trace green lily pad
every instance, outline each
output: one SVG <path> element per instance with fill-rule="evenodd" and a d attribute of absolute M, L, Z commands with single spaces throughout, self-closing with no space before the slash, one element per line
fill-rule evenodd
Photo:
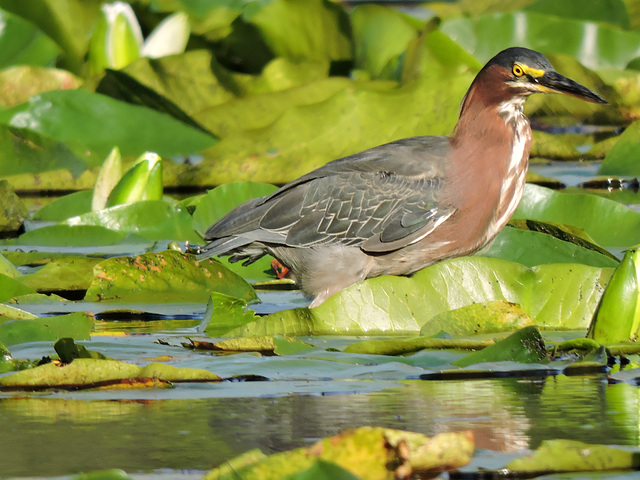
<path fill-rule="evenodd" d="M 91 211 L 91 203 L 93 192 L 89 190 L 84 190 L 59 197 L 41 208 L 32 215 L 32 220 L 50 222 L 59 222 L 71 217 L 80 215 Z"/>
<path fill-rule="evenodd" d="M 4 274 L 0 274 L 0 302 L 6 302 L 17 296 L 34 293 L 36 293 L 35 291 L 22 283 L 18 280 Z"/>
<path fill-rule="evenodd" d="M 251 302 L 257 300 L 257 294 L 243 279 L 227 269 L 221 263 L 208 259 L 196 263 L 194 256 L 169 250 L 164 252 L 139 255 L 135 257 L 116 257 L 101 262 L 94 268 L 94 279 L 85 296 L 85 301 L 92 302 L 100 301 L 137 303 L 206 302 L 213 290 Z"/>
<path fill-rule="evenodd" d="M 598 170 L 598 175 L 609 175 L 636 176 L 640 175 L 640 168 L 637 163 L 637 156 L 640 149 L 640 121 L 636 121 L 626 128 L 624 132 L 619 137 L 609 153 L 606 155 L 605 159 Z"/>
<path fill-rule="evenodd" d="M 537 363 L 546 357 L 546 347 L 538 328 L 535 326 L 530 326 L 521 329 L 504 339 L 493 345 L 472 353 L 452 363 L 454 366 L 465 367 L 478 363 L 496 362 L 505 361 L 512 361 L 524 363 Z"/>
<path fill-rule="evenodd" d="M 371 78 L 382 79 L 400 80 L 402 73 L 404 56 L 410 42 L 417 37 L 424 24 L 398 10 L 379 5 L 365 5 L 356 6 L 350 13 L 354 42 L 354 56 L 355 68 L 366 71 Z"/>
<path fill-rule="evenodd" d="M 80 474 L 69 477 L 69 480 L 133 480 L 126 472 L 120 469 L 109 469 L 105 470 L 99 470 Z"/>
<path fill-rule="evenodd" d="M 462 257 L 442 262 L 419 271 L 411 278 L 387 276 L 370 279 L 351 286 L 335 295 L 316 308 L 297 308 L 259 317 L 238 302 L 211 302 L 205 316 L 206 332 L 213 336 L 253 336 L 281 334 L 296 336 L 307 335 L 400 335 L 415 334 L 436 315 L 476 303 L 506 301 L 520 304 L 535 324 L 544 328 L 587 329 L 612 271 L 578 264 L 550 264 L 528 268 L 520 264 L 497 259 L 477 257 Z M 481 324 L 477 332 L 484 331 Z"/>
<path fill-rule="evenodd" d="M 337 61 L 350 59 L 352 49 L 350 40 L 349 22 L 345 11 L 341 6 L 326 0 L 309 0 L 302 2 L 291 0 L 274 0 L 267 3 L 251 3 L 243 10 L 242 19 L 258 29 L 262 38 L 275 55 L 292 59 L 323 60 Z"/>
<path fill-rule="evenodd" d="M 25 275 L 20 278 L 20 282 L 32 289 L 38 292 L 55 290 L 58 291 L 86 290 L 92 282 L 94 266 L 103 260 L 102 258 L 73 256 L 74 257 L 60 257 L 54 259 L 33 273 Z"/>
<path fill-rule="evenodd" d="M 92 225 L 82 225 L 72 226 L 63 224 L 47 226 L 26 232 L 13 242 L 10 241 L 6 243 L 18 243 L 22 245 L 53 246 L 99 246 L 114 245 L 119 243 L 127 237 L 127 232 L 121 232 L 112 230 L 102 226 Z"/>
<path fill-rule="evenodd" d="M 190 205 L 196 208 L 193 214 L 193 226 L 196 231 L 203 235 L 210 226 L 235 207 L 248 200 L 257 197 L 269 195 L 277 190 L 276 186 L 270 184 L 251 182 L 236 182 L 222 185 L 210 190 L 206 194 L 190 204 Z"/>
<path fill-rule="evenodd" d="M 0 175 L 8 177 L 13 185 L 24 190 L 33 190 L 37 187 L 45 189 L 49 186 L 56 186 L 60 188 L 62 176 L 67 182 L 78 181 L 77 177 L 88 167 L 88 155 L 81 147 L 77 141 L 64 142 L 28 129 L 15 128 L 0 124 Z M 43 185 L 40 181 L 43 173 L 50 178 L 47 185 Z"/>
<path fill-rule="evenodd" d="M 54 343 L 54 348 L 59 357 L 60 361 L 63 363 L 69 363 L 78 358 L 83 358 L 106 359 L 104 355 L 98 352 L 88 350 L 84 345 L 79 345 L 75 343 L 74 339 L 66 337 L 63 337 Z"/>
<path fill-rule="evenodd" d="M 66 219 L 63 223 L 70 226 L 101 226 L 122 234 L 135 234 L 150 240 L 170 240 L 189 241 L 195 243 L 200 240 L 192 228 L 192 218 L 188 213 L 175 208 L 170 204 L 160 200 L 146 200 L 124 205 L 119 205 L 94 212 L 90 212 Z"/>
<path fill-rule="evenodd" d="M 637 453 L 610 446 L 589 444 L 574 440 L 559 439 L 555 440 L 545 440 L 531 455 L 514 460 L 504 467 L 510 471 L 527 472 L 588 472 L 609 471 L 633 469 L 637 469 L 640 465 Z"/>
<path fill-rule="evenodd" d="M 453 350 L 479 350 L 492 345 L 496 342 L 492 339 L 466 338 L 458 338 L 454 339 L 433 337 L 427 337 L 422 336 L 405 339 L 382 339 L 364 340 L 349 344 L 343 351 L 346 353 L 356 354 L 379 355 L 405 355 L 427 349 L 436 350 L 450 349 Z"/>
<path fill-rule="evenodd" d="M 424 336 L 434 335 L 440 332 L 445 332 L 451 335 L 470 335 L 478 333 L 490 333 L 516 330 L 525 326 L 534 324 L 531 319 L 520 305 L 501 300 L 483 303 L 476 303 L 456 309 L 443 312 L 433 317 L 422 326 L 420 334 Z"/>
<path fill-rule="evenodd" d="M 0 123 L 17 128 L 26 128 L 65 143 L 76 143 L 78 138 L 95 154 L 94 165 L 100 164 L 114 146 L 118 146 L 124 156 L 135 156 L 147 151 L 154 151 L 162 156 L 185 155 L 203 150 L 215 143 L 215 138 L 172 118 L 147 108 L 127 104 L 102 95 L 82 90 L 59 90 L 44 93 L 31 97 L 28 103 L 0 112 Z"/>
<path fill-rule="evenodd" d="M 5 180 L 0 180 L 0 232 L 14 232 L 18 230 L 28 215 L 28 211 L 24 204 L 16 194 L 14 188 Z"/>
<path fill-rule="evenodd" d="M 640 214 L 617 202 L 590 194 L 557 192 L 527 183 L 523 197 L 512 219 L 533 219 L 545 222 L 570 225 L 582 228 L 597 244 L 607 247 L 627 247 L 640 243 Z"/>
<path fill-rule="evenodd" d="M 0 274 L 4 275 L 11 278 L 16 279 L 22 275 L 18 270 L 14 264 L 10 261 L 0 252 Z"/>
<path fill-rule="evenodd" d="M 164 111 L 183 121 L 185 115 L 192 115 L 200 111 L 204 106 L 211 107 L 235 99 L 234 94 L 226 88 L 216 74 L 217 71 L 225 72 L 224 68 L 218 64 L 211 52 L 204 50 L 194 50 L 183 54 L 155 59 L 140 58 L 121 71 L 108 70 L 98 86 L 97 91 L 126 102 L 151 106 L 161 106 L 160 111 Z M 188 123 L 194 121 L 188 116 Z M 168 98 L 169 104 L 165 103 Z"/>
<path fill-rule="evenodd" d="M 600 23 L 591 23 L 571 18 L 562 18 L 552 15 L 531 11 L 519 11 L 511 13 L 496 13 L 477 16 L 473 18 L 466 17 L 456 18 L 443 22 L 441 29 L 468 50 L 473 52 L 481 61 L 487 61 L 498 52 L 513 45 L 518 45 L 540 51 L 566 54 L 576 58 L 585 65 L 591 68 L 613 67 L 622 69 L 635 57 L 640 46 L 640 34 L 635 31 L 623 30 L 616 26 Z M 523 32 L 530 33 L 523 38 Z"/>
<path fill-rule="evenodd" d="M 513 228 L 509 226 L 500 232 L 488 248 L 481 251 L 477 255 L 502 259 L 517 262 L 527 266 L 556 263 L 578 263 L 598 267 L 616 267 L 619 263 L 617 259 L 600 247 L 585 240 L 559 226 L 541 222 L 517 220 L 511 222 L 519 228 Z M 521 227 L 530 227 L 525 230 Z"/>
<path fill-rule="evenodd" d="M 28 4 L 19 0 L 2 0 L 1 6 L 36 25 L 60 46 L 62 46 L 59 64 L 77 74 L 81 74 L 84 57 L 87 51 L 88 40 L 96 18 L 100 11 L 100 1 L 94 0 L 82 1 L 74 0 L 61 2 L 57 0 L 34 0 Z"/>
<path fill-rule="evenodd" d="M 108 382 L 127 379 L 144 378 L 152 378 L 167 382 L 192 381 L 196 380 L 205 381 L 216 381 L 221 379 L 214 373 L 201 369 L 179 368 L 154 362 L 143 367 L 134 364 L 107 359 L 81 358 L 76 358 L 71 363 L 61 364 L 53 362 L 0 378 L 0 386 L 5 388 L 44 387 L 73 388 L 99 386 Z"/>
<path fill-rule="evenodd" d="M 308 469 L 282 477 L 282 480 L 359 480 L 361 477 L 356 476 L 347 470 L 334 463 L 321 460 L 316 460 Z"/>
<path fill-rule="evenodd" d="M 337 435 L 323 439 L 308 447 L 279 453 L 263 458 L 258 457 L 255 461 L 232 462 L 241 466 L 231 471 L 224 465 L 208 473 L 203 480 L 230 480 L 240 477 L 247 480 L 276 480 L 286 478 L 295 478 L 315 465 L 317 460 L 329 462 L 349 471 L 358 478 L 385 479 L 401 475 L 414 476 L 448 470 L 464 466 L 470 461 L 474 448 L 473 434 L 469 431 L 442 433 L 430 438 L 418 433 L 375 427 L 364 427 L 348 430 Z"/>
<path fill-rule="evenodd" d="M 576 20 L 582 20 L 594 22 L 607 23 L 627 29 L 630 27 L 630 23 L 629 14 L 624 1 L 620 0 L 613 0 L 589 2 L 581 5 L 569 0 L 538 0 L 524 7 L 524 11 L 533 11 Z"/>
<path fill-rule="evenodd" d="M 70 337 L 79 340 L 90 340 L 90 332 L 93 325 L 94 319 L 93 315 L 82 312 L 71 313 L 71 314 L 41 318 L 21 320 L 12 320 L 6 321 L 0 324 L 0 340 L 4 345 L 9 346 L 22 343 L 40 341 L 53 341 L 63 337 Z"/>
<path fill-rule="evenodd" d="M 423 134 L 448 134 L 455 125 L 459 103 L 472 79 L 468 73 L 445 79 L 432 72 L 428 72 L 417 80 L 401 87 L 373 82 L 364 84 L 337 79 L 328 79 L 321 85 L 310 84 L 300 89 L 321 88 L 322 94 L 330 93 L 323 101 L 310 105 L 285 103 L 276 108 L 283 113 L 271 123 L 255 130 L 241 131 L 225 136 L 220 142 L 204 152 L 205 160 L 200 165 L 201 181 L 206 184 L 216 184 L 248 180 L 272 183 L 285 183 L 331 160 L 400 138 Z M 225 118 L 219 107 L 206 112 L 208 116 L 221 124 Z M 206 126 L 218 134 L 216 128 L 203 118 L 196 117 Z M 252 113 L 252 117 L 264 118 L 258 114 Z M 273 96 L 284 95 L 284 92 L 276 92 Z M 416 121 L 406 122 L 407 117 Z"/>
<path fill-rule="evenodd" d="M 0 22 L 3 26 L 0 36 L 0 69 L 16 65 L 50 66 L 60 51 L 59 47 L 36 27 L 22 18 L 0 9 Z"/>
<path fill-rule="evenodd" d="M 0 319 L 4 321 L 4 320 L 8 319 L 25 320 L 39 318 L 35 315 L 30 313 L 13 306 L 4 304 L 0 304 Z"/>

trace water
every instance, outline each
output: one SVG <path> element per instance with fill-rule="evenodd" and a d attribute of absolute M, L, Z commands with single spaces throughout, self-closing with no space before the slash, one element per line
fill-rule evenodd
<path fill-rule="evenodd" d="M 199 392 L 219 388 L 215 385 L 179 386 L 183 399 L 166 399 L 163 391 L 137 398 L 111 400 L 98 393 L 55 393 L 31 396 L 4 396 L 0 401 L 0 444 L 2 477 L 53 476 L 106 468 L 122 468 L 129 473 L 145 473 L 205 471 L 254 447 L 272 453 L 307 445 L 348 428 L 371 425 L 415 431 L 430 435 L 442 432 L 472 429 L 481 452 L 474 463 L 483 464 L 482 449 L 513 454 L 537 447 L 544 439 L 565 438 L 588 442 L 638 446 L 638 390 L 626 384 L 608 385 L 605 376 L 568 377 L 562 375 L 547 378 L 452 381 L 405 381 L 379 391 L 360 393 L 322 393 L 285 395 L 286 387 L 277 395 L 254 396 L 255 390 L 276 382 L 226 385 L 236 395 L 222 398 L 199 398 Z M 491 456 L 486 454 L 486 464 L 491 467 Z M 250 388 L 253 396 L 245 396 Z"/>

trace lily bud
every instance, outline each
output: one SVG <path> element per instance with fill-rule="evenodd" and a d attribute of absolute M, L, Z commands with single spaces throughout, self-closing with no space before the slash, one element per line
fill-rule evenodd
<path fill-rule="evenodd" d="M 637 340 L 640 332 L 640 250 L 628 250 L 622 261 L 613 274 L 607 286 L 589 329 L 588 337 L 602 344 L 609 344 Z"/>
<path fill-rule="evenodd" d="M 88 59 L 90 74 L 98 74 L 106 68 L 121 69 L 140 57 L 143 40 L 142 31 L 134 12 L 130 5 L 120 1 L 102 5 L 100 15 L 92 33 L 89 45 L 89 59 Z"/>
<path fill-rule="evenodd" d="M 146 152 L 141 155 L 113 189 L 106 203 L 106 207 L 111 207 L 115 205 L 132 203 L 137 201 L 146 200 L 161 200 L 163 192 L 162 171 L 162 160 L 158 154 L 150 152 Z"/>

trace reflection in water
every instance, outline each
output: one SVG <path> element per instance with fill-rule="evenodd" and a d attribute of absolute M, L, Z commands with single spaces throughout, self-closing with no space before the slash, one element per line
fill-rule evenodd
<path fill-rule="evenodd" d="M 395 388 L 375 393 L 344 395 L 296 395 L 268 398 L 228 398 L 140 401 L 73 400 L 48 397 L 17 397 L 0 400 L 0 451 L 12 453 L 3 456 L 1 476 L 61 475 L 96 469 L 120 467 L 131 473 L 167 469 L 207 469 L 251 448 L 259 448 L 268 453 L 299 447 L 351 427 L 374 425 L 411 430 L 429 434 L 473 428 L 479 448 L 511 452 L 537 446 L 545 438 L 567 438 L 596 443 L 638 445 L 638 389 L 625 384 L 607 385 L 606 377 L 557 377 L 548 378 L 457 381 L 407 381 Z"/>

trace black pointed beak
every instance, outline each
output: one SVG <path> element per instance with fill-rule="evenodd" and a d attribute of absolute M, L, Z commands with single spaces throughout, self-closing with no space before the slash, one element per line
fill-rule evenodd
<path fill-rule="evenodd" d="M 607 104 L 608 102 L 598 95 L 582 85 L 554 71 L 549 71 L 537 79 L 537 83 L 541 87 L 540 90 L 547 93 L 558 93 L 568 95 L 594 103 Z"/>

